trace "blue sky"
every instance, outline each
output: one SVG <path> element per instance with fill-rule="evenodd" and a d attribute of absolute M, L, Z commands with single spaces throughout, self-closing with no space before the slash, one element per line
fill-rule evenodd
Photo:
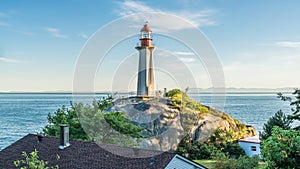
<path fill-rule="evenodd" d="M 300 14 L 299 9 L 300 1 L 294 0 L 282 1 L 278 0 L 252 1 L 225 0 L 209 1 L 202 0 L 132 1 L 68 0 L 46 1 L 29 0 L 25 1 L 13 1 L 5 0 L 0 2 L 0 91 L 71 91 L 72 87 L 74 70 L 80 51 L 91 35 L 109 23 L 123 16 L 130 14 L 148 12 L 162 12 L 177 15 L 185 19 L 202 31 L 215 47 L 224 71 L 226 87 L 268 88 L 287 87 L 299 87 L 300 83 L 298 66 L 300 62 Z M 193 71 L 196 78 L 196 87 L 210 87 L 209 75 L 205 74 L 204 68 L 192 65 L 194 61 L 188 50 L 175 43 L 166 51 L 176 51 L 171 53 L 180 59 L 187 67 Z M 134 59 L 137 54 L 133 46 L 139 41 L 132 38 L 125 43 L 119 45 L 107 56 L 108 62 L 121 62 L 125 59 L 119 56 L 127 49 L 126 57 L 132 53 Z M 99 70 L 96 79 L 96 90 L 110 90 L 112 77 L 116 71 L 114 66 L 103 66 L 104 71 Z M 162 37 L 157 36 L 154 40 L 156 45 L 160 45 L 160 47 L 167 46 Z M 157 84 L 157 87 L 168 86 L 173 87 L 172 84 Z M 129 88 L 134 89 L 135 82 L 133 79 Z M 158 71 L 156 78 L 161 78 Z M 155 22 L 153 18 L 148 23 Z M 156 55 L 164 54 L 158 51 Z M 120 89 L 116 86 L 115 90 Z"/>

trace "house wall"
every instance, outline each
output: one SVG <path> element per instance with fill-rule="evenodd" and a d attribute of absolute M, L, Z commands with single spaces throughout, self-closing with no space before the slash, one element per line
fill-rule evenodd
<path fill-rule="evenodd" d="M 255 155 L 259 155 L 261 158 L 261 152 L 260 145 L 259 143 L 243 142 L 239 142 L 239 144 L 243 150 L 244 150 L 247 155 L 251 157 Z"/>

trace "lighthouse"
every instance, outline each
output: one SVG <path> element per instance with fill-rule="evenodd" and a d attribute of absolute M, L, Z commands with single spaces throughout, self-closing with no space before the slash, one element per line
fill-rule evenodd
<path fill-rule="evenodd" d="M 140 32 L 140 42 L 136 48 L 139 52 L 139 60 L 138 71 L 137 92 L 137 96 L 148 97 L 155 96 L 154 85 L 154 77 L 153 56 L 153 51 L 155 50 L 155 46 L 152 45 L 152 37 L 151 32 L 152 32 L 148 24 L 148 22 L 146 22 Z"/>

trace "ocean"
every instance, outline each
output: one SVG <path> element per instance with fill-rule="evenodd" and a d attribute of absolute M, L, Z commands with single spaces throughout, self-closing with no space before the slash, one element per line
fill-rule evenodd
<path fill-rule="evenodd" d="M 0 93 L 0 150 L 3 149 L 29 133 L 35 134 L 42 131 L 43 127 L 47 124 L 47 115 L 54 112 L 63 105 L 69 107 L 70 103 L 73 99 L 73 95 L 70 93 Z M 262 130 L 264 123 L 281 108 L 286 114 L 290 114 L 291 112 L 289 104 L 278 99 L 276 93 L 230 93 L 226 95 L 226 99 L 224 111 L 245 124 L 254 126 L 258 131 Z M 191 97 L 205 105 L 211 105 L 211 98 L 210 94 L 190 94 Z M 107 94 L 102 93 L 95 95 L 97 99 L 107 96 Z M 79 95 L 84 102 L 90 97 L 86 95 Z"/>

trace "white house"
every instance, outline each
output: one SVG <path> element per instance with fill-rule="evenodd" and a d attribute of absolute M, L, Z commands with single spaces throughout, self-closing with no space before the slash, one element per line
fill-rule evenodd
<path fill-rule="evenodd" d="M 250 137 L 238 140 L 239 144 L 243 150 L 244 150 L 247 155 L 251 157 L 255 155 L 259 155 L 261 158 L 261 154 L 260 141 L 258 134 L 257 136 Z"/>

